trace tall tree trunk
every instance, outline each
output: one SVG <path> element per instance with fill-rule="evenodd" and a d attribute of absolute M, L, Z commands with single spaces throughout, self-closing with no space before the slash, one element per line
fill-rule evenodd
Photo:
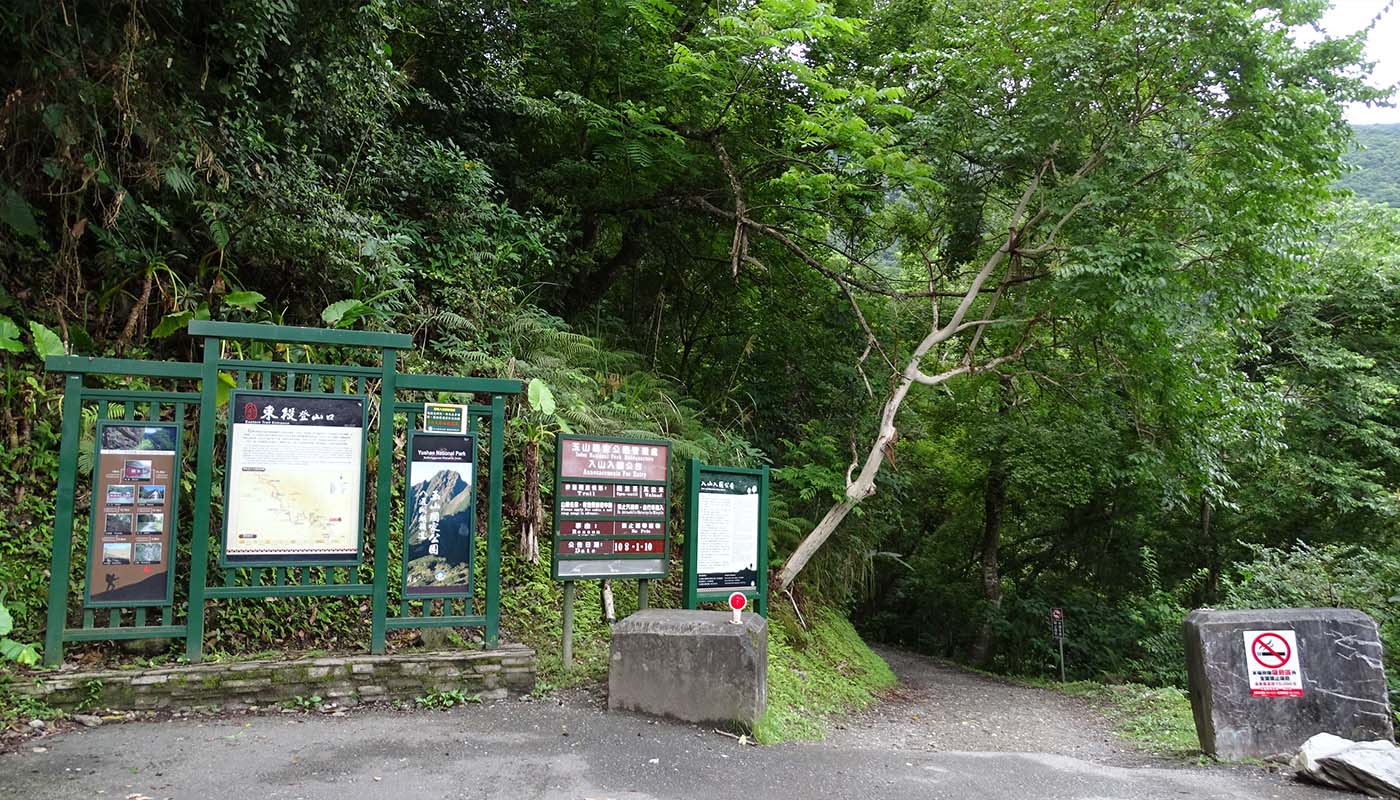
<path fill-rule="evenodd" d="M 905 397 L 915 384 L 934 386 L 958 376 L 986 373 L 1020 358 L 1032 327 L 1041 319 L 1037 316 L 1024 323 L 1022 338 L 1013 351 L 977 364 L 974 359 L 983 326 L 992 322 L 1000 294 L 1007 284 L 1000 283 L 990 301 L 981 309 L 986 316 L 974 322 L 965 322 L 987 283 L 1022 242 L 1028 228 L 1034 228 L 1046 215 L 1044 209 L 1028 219 L 1027 211 L 1049 162 L 1028 184 L 1009 220 L 1006 237 L 964 289 L 953 313 L 945 323 L 935 311 L 930 330 L 911 353 L 895 377 L 882 408 L 877 434 L 863 460 L 854 460 L 849 469 L 845 494 L 837 501 L 782 565 L 770 588 L 778 592 L 792 586 L 797 576 L 852 510 L 876 491 L 875 481 L 890 446 L 897 436 L 896 417 Z M 968 331 L 971 339 L 959 364 L 938 374 L 925 374 L 923 360 L 939 345 Z M 830 271 L 779 229 L 749 221 L 749 228 L 777 240 L 813 268 L 831 277 Z M 847 283 L 837 283 L 852 301 L 852 308 L 873 343 L 874 338 Z M 1096 155 L 1075 174 L 1074 180 L 1096 167 L 1100 160 Z M 738 215 L 701 202 L 702 208 L 734 220 Z M 1056 230 L 1085 204 L 1077 205 L 1064 215 L 1052 230 Z"/>
<path fill-rule="evenodd" d="M 524 474 L 521 493 L 521 521 L 519 547 L 520 553 L 533 564 L 539 564 L 539 535 L 544 523 L 542 501 L 540 496 L 539 443 L 534 441 L 526 441 L 523 454 Z"/>
<path fill-rule="evenodd" d="M 1213 528 L 1213 507 L 1203 491 L 1200 501 L 1200 521 L 1203 537 L 1206 545 L 1208 561 L 1208 579 L 1206 589 L 1207 595 L 1205 599 L 1208 604 L 1212 604 L 1218 600 L 1219 594 L 1221 563 L 1218 539 Z"/>
<path fill-rule="evenodd" d="M 979 557 L 983 598 L 985 607 L 970 656 L 972 662 L 980 666 L 989 664 L 993 655 L 995 638 L 994 622 L 1000 611 L 1003 598 L 1000 582 L 999 549 L 1003 516 L 1006 500 L 1006 472 L 1004 455 L 1007 421 L 1009 416 L 1011 388 L 1010 378 L 1003 376 L 998 401 L 998 431 L 984 485 L 984 525 Z"/>

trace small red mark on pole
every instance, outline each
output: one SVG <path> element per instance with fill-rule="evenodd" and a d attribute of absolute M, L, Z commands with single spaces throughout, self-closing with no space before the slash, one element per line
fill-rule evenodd
<path fill-rule="evenodd" d="M 741 624 L 741 613 L 747 604 L 747 598 L 745 594 L 741 592 L 733 592 L 728 599 L 728 603 L 733 613 L 733 619 L 730 621 L 735 624 Z"/>

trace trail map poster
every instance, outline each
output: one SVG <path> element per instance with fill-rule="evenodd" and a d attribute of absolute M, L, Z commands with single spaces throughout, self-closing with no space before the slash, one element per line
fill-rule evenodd
<path fill-rule="evenodd" d="M 169 575 L 175 514 L 174 495 L 178 480 L 177 460 L 179 428 L 175 423 L 114 423 L 99 424 L 99 444 L 94 477 L 92 538 L 88 561 L 87 606 L 126 606 L 165 605 L 171 602 Z"/>
<path fill-rule="evenodd" d="M 699 484 L 696 541 L 697 588 L 701 591 L 757 590 L 759 536 L 759 476 L 733 473 L 702 471 Z"/>
<path fill-rule="evenodd" d="M 227 563 L 308 564 L 358 562 L 363 508 L 365 406 L 363 398 L 306 394 L 235 392 L 231 398 L 227 500 L 224 551 Z"/>
<path fill-rule="evenodd" d="M 475 494 L 474 460 L 477 440 L 474 435 L 444 435 L 414 432 L 409 439 L 409 470 L 405 509 L 404 577 L 405 594 L 410 597 L 470 595 L 471 589 Z"/>
<path fill-rule="evenodd" d="M 666 571 L 670 442 L 561 435 L 557 439 L 555 524 L 554 577 L 560 580 L 664 577 Z"/>

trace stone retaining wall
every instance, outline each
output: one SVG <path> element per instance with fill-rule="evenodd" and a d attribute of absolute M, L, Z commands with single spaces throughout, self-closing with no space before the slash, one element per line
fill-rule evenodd
<path fill-rule="evenodd" d="M 535 653 L 521 645 L 504 645 L 494 650 L 329 657 L 288 661 L 254 661 L 189 665 L 159 668 L 40 674 L 35 681 L 15 680 L 9 690 L 43 699 L 49 705 L 70 711 L 78 706 L 124 710 L 203 708 L 242 709 L 252 705 L 262 706 L 315 697 L 347 707 L 362 702 L 410 700 L 435 692 L 459 690 L 468 696 L 479 694 L 484 699 L 500 698 L 511 692 L 529 693 L 535 686 Z"/>

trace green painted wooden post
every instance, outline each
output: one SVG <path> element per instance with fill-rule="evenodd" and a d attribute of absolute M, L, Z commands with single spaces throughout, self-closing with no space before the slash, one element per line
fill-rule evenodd
<path fill-rule="evenodd" d="M 769 611 L 768 577 L 769 569 L 767 560 L 769 553 L 768 537 L 769 515 L 769 486 L 770 468 L 766 464 L 761 468 L 759 516 L 759 537 L 758 550 L 760 558 L 757 564 L 757 580 L 758 596 L 757 601 L 758 613 L 766 619 Z"/>
<path fill-rule="evenodd" d="M 695 532 L 698 526 L 698 499 L 701 464 L 699 458 L 693 457 L 688 460 L 687 469 L 687 493 L 685 533 L 685 572 L 682 605 L 685 609 L 698 609 L 698 594 L 696 584 L 692 577 L 697 559 L 697 539 Z"/>
<path fill-rule="evenodd" d="M 208 562 L 208 550 L 210 535 L 210 506 L 212 502 L 212 471 L 217 408 L 218 363 L 221 353 L 221 340 L 214 336 L 204 338 L 203 359 L 201 374 L 198 440 L 196 455 L 196 496 L 191 533 L 191 564 L 186 633 L 186 657 L 192 663 L 201 662 L 205 617 L 205 596 Z"/>
<path fill-rule="evenodd" d="M 69 374 L 65 377 L 62 410 L 62 428 L 60 444 L 60 468 L 58 481 L 45 640 L 43 657 L 46 666 L 56 666 L 62 662 L 63 632 L 66 624 L 72 542 L 74 499 L 76 488 L 77 452 L 81 423 L 83 376 L 79 374 Z"/>
<path fill-rule="evenodd" d="M 570 670 L 572 665 L 573 626 L 575 598 L 577 589 L 577 582 L 572 580 L 564 581 L 563 594 L 563 610 L 561 656 L 562 668 L 566 671 Z"/>
<path fill-rule="evenodd" d="M 638 610 L 646 610 L 649 606 L 649 585 L 650 581 L 646 579 L 638 579 Z"/>
<path fill-rule="evenodd" d="M 485 641 L 487 648 L 495 648 L 499 643 L 500 561 L 501 557 L 503 482 L 503 461 L 505 398 L 498 393 L 492 396 L 491 413 L 490 472 L 486 582 L 486 620 Z"/>
<path fill-rule="evenodd" d="M 377 503 L 376 508 L 372 640 L 372 654 L 383 654 L 385 650 L 385 638 L 387 611 L 389 539 L 392 485 L 394 480 L 393 462 L 394 450 L 394 416 L 396 381 L 397 351 L 387 347 L 382 349 L 382 368 L 376 486 Z"/>

